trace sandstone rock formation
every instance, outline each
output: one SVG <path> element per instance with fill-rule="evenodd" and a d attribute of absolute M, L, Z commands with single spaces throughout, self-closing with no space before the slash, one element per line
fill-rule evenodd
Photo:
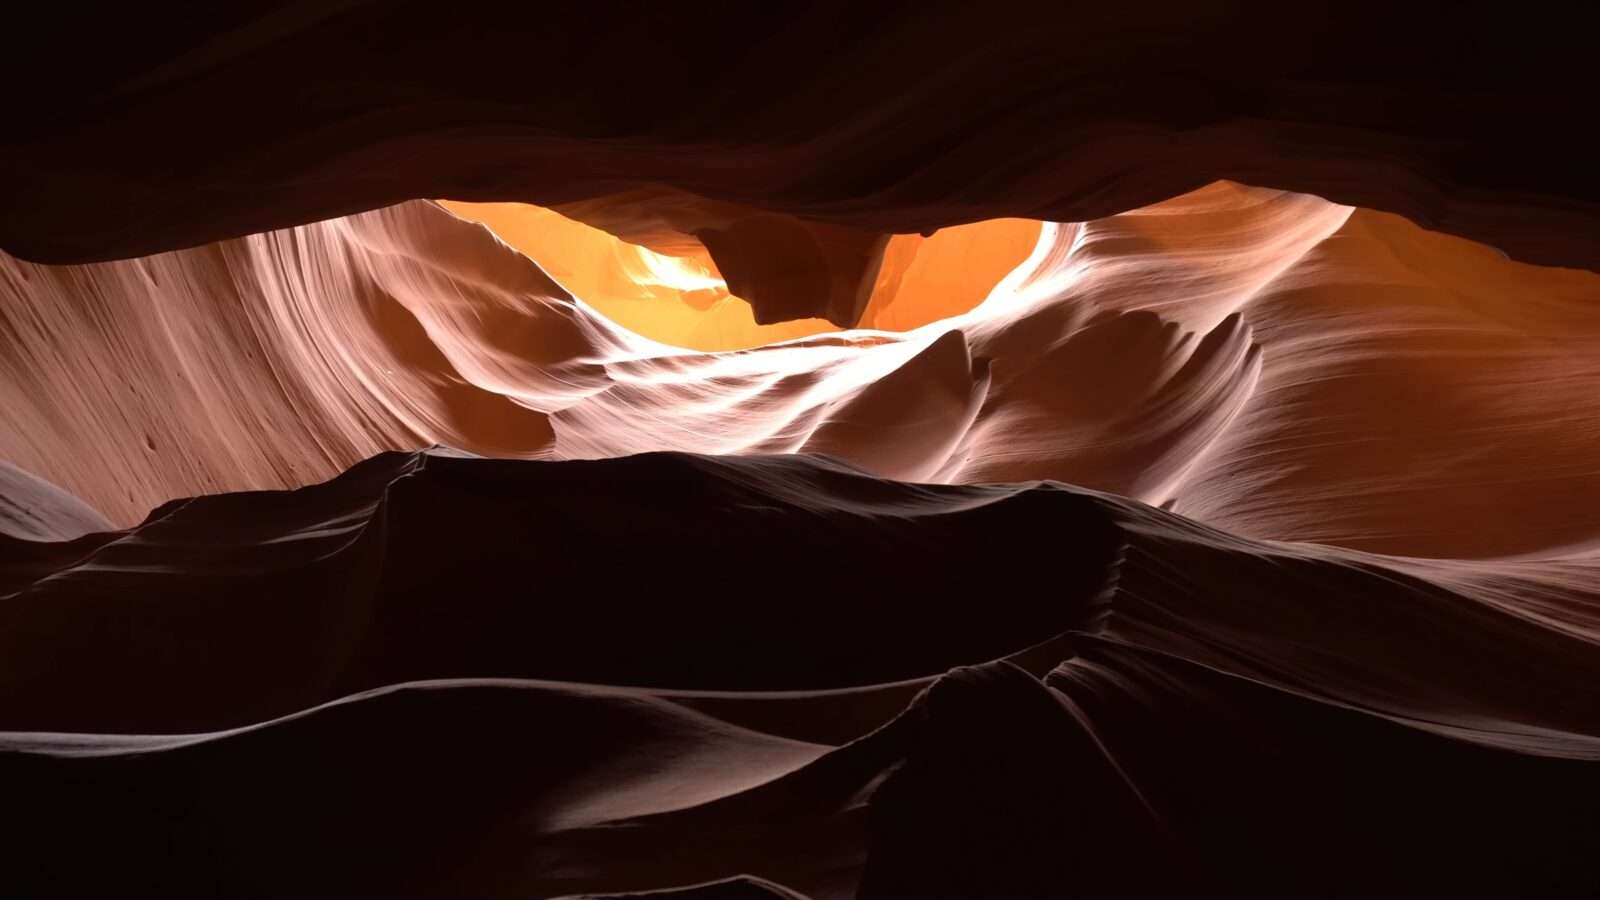
<path fill-rule="evenodd" d="M 1069 896 L 1596 897 L 1600 888 L 1600 200 L 1587 133 L 1595 11 L 1571 5 L 1297 3 L 525 5 L 243 1 L 187 12 L 56 7 L 12 13 L 0 162 L 0 889 L 6 896 L 632 898 L 699 900 L 1012 900 Z"/>

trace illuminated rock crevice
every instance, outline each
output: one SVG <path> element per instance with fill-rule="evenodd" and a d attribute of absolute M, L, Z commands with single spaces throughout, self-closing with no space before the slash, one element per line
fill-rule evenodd
<path fill-rule="evenodd" d="M 125 524 L 167 499 L 196 493 L 293 486 L 327 478 L 374 451 L 442 443 L 484 454 L 572 460 L 665 450 L 720 454 L 822 452 L 891 478 L 960 483 L 1057 479 L 1162 505 L 1241 534 L 1429 556 L 1489 556 L 1588 546 L 1600 537 L 1600 498 L 1585 461 L 1600 450 L 1586 421 L 1595 416 L 1598 276 L 1508 262 L 1489 248 L 1425 231 L 1393 215 L 1353 210 L 1301 195 L 1219 184 L 1155 207 L 1085 224 L 985 223 L 895 245 L 867 317 L 910 329 L 834 331 L 822 321 L 755 327 L 745 305 L 723 292 L 704 257 L 669 261 L 552 214 L 522 209 L 496 227 L 554 270 L 428 201 L 144 260 L 61 268 L 7 262 L 7 352 L 5 457 Z M 777 341 L 730 352 L 691 351 L 646 338 L 616 320 L 687 343 Z M 987 273 L 939 250 L 1003 249 Z M 1028 258 L 1001 278 L 1002 264 L 1036 232 Z M 696 331 L 696 316 L 727 317 L 711 331 Z"/>
<path fill-rule="evenodd" d="M 710 251 L 693 241 L 667 244 L 667 253 L 623 241 L 602 230 L 583 225 L 556 212 L 522 204 L 472 204 L 443 201 L 445 207 L 461 217 L 486 224 L 497 236 L 534 260 L 568 290 L 616 322 L 641 335 L 674 346 L 706 351 L 742 349 L 841 329 L 840 324 L 816 317 L 786 316 L 783 322 L 758 322 L 753 305 L 728 284 Z M 865 303 L 852 313 L 849 324 L 864 330 L 906 331 L 971 309 L 984 299 L 998 282 L 1026 260 L 1038 241 L 1040 223 L 1023 220 L 997 220 L 941 230 L 932 236 L 896 235 L 888 241 Z"/>

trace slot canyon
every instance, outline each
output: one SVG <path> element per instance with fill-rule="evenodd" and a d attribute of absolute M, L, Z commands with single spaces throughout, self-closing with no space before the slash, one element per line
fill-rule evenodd
<path fill-rule="evenodd" d="M 1077 897 L 1592 897 L 1600 895 L 1600 188 L 1589 130 L 1600 10 L 1576 4 L 754 4 L 696 8 L 638 3 L 492 5 L 250 0 L 203 9 L 29 10 L 0 66 L 14 94 L 0 150 L 0 895 L 19 896 L 1017 900 Z"/>

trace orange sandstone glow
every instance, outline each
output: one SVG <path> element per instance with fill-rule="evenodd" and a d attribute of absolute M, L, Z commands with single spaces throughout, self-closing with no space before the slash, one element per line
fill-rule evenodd
<path fill-rule="evenodd" d="M 771 324 L 757 324 L 749 304 L 729 291 L 710 255 L 702 247 L 680 257 L 661 254 L 544 208 L 520 203 L 439 202 L 456 216 L 484 224 L 509 245 L 536 260 L 561 285 L 617 323 L 642 336 L 674 346 L 703 351 L 743 349 L 840 330 L 825 319 L 809 318 Z M 1041 222 L 1024 219 L 997 219 L 943 229 L 929 237 L 913 234 L 893 236 L 858 328 L 891 331 L 906 331 L 973 309 L 1010 272 L 1027 259 L 1040 238 Z"/>
<path fill-rule="evenodd" d="M 606 292 L 558 280 L 564 265 L 628 291 L 672 291 L 653 301 L 692 317 L 713 276 L 691 260 L 632 254 L 632 269 L 586 266 L 547 249 L 530 256 L 429 200 L 135 260 L 53 268 L 0 256 L 0 459 L 75 496 L 115 525 L 130 525 L 174 497 L 320 482 L 380 450 L 443 444 L 485 456 L 573 461 L 660 451 L 723 455 L 821 453 L 886 478 L 957 485 L 1054 480 L 1123 495 L 1252 539 L 1308 541 L 1371 552 L 1460 559 L 1595 551 L 1600 545 L 1600 490 L 1595 481 L 1600 275 L 1514 263 L 1491 248 L 1311 196 L 1221 182 L 1160 204 L 1089 223 L 1046 223 L 1030 257 L 989 289 L 976 267 L 927 250 L 957 228 L 925 241 L 908 264 L 889 246 L 883 271 L 903 273 L 897 293 L 880 288 L 863 309 L 872 325 L 898 327 L 943 313 L 927 304 L 988 292 L 976 307 L 906 331 L 848 330 L 731 353 L 693 352 L 639 336 L 603 314 Z M 16 525 L 19 533 L 88 525 L 82 508 Z M 955 291 L 924 290 L 946 267 L 966 277 Z"/>

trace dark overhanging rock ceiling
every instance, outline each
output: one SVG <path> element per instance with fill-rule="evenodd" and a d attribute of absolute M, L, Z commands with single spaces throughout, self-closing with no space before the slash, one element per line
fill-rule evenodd
<path fill-rule="evenodd" d="M 1399 212 L 1426 226 L 1482 241 L 1530 263 L 1600 269 L 1600 200 L 1588 132 L 1595 9 L 1505 10 L 1501 4 L 1102 4 L 1000 9 L 985 3 L 939 9 L 905 4 L 684 9 L 623 4 L 539 4 L 488 11 L 470 5 L 344 2 L 208 8 L 150 38 L 132 38 L 139 12 L 106 12 L 87 31 L 77 19 L 32 25 L 8 61 L 8 84 L 24 85 L 0 152 L 0 249 L 37 261 L 60 264 L 144 255 L 424 197 L 532 201 L 653 246 L 699 235 L 767 320 L 814 314 L 852 323 L 884 232 L 920 232 L 996 216 L 1082 221 L 1145 205 L 1220 179 L 1321 195 L 1337 202 Z"/>

